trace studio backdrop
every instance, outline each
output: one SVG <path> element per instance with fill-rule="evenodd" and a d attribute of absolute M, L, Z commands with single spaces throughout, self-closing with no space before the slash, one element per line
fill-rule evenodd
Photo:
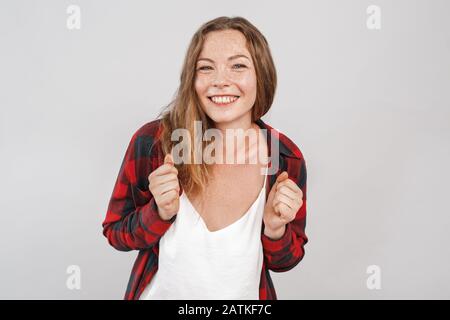
<path fill-rule="evenodd" d="M 151 121 L 172 99 L 178 86 L 183 59 L 192 35 L 205 21 L 221 16 L 242 16 L 252 22 L 268 39 L 277 71 L 278 85 L 272 108 L 262 119 L 291 138 L 303 152 L 308 168 L 308 205 L 306 231 L 309 240 L 302 261 L 289 272 L 270 272 L 280 299 L 450 299 L 450 212 L 449 208 L 450 148 L 450 3 L 444 0 L 310 1 L 115 1 L 97 0 L 47 1 L 1 0 L 0 6 L 0 165 L 2 172 L 0 187 L 0 299 L 122 299 L 138 251 L 120 252 L 111 247 L 102 233 L 102 224 L 127 145 L 138 128 Z"/>

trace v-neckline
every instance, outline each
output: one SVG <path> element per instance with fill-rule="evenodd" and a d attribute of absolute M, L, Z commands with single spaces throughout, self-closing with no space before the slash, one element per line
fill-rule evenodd
<path fill-rule="evenodd" d="M 209 234 L 216 234 L 221 233 L 226 230 L 238 224 L 252 212 L 254 208 L 259 202 L 262 194 L 264 197 L 265 185 L 264 186 L 260 191 L 257 198 L 256 199 L 251 205 L 248 209 L 239 219 L 224 227 L 218 230 L 213 231 L 209 230 L 203 218 L 202 217 L 195 208 L 185 193 L 184 194 L 185 199 L 188 204 L 192 210 L 196 217 L 196 220 L 200 222 L 205 231 Z"/>
<path fill-rule="evenodd" d="M 254 207 L 259 203 L 261 196 L 267 197 L 266 196 L 267 175 L 268 171 L 269 163 L 265 167 L 264 182 L 263 186 L 260 190 L 259 194 L 255 200 L 241 217 L 235 221 L 228 225 L 218 230 L 212 231 L 209 230 L 204 220 L 192 203 L 189 199 L 187 195 L 183 192 L 184 197 L 189 206 L 192 210 L 196 217 L 196 221 L 199 221 L 206 232 L 211 235 L 221 233 L 226 230 L 238 224 L 253 211 Z"/>

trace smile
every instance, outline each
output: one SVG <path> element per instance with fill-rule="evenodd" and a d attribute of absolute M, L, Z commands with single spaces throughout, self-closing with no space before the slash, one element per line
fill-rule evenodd
<path fill-rule="evenodd" d="M 231 104 L 235 102 L 239 97 L 240 96 L 225 95 L 227 96 L 212 96 L 208 97 L 211 101 L 217 105 L 223 106 Z"/>

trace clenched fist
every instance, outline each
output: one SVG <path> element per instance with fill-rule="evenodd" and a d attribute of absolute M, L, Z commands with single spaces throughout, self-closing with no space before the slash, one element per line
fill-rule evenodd
<path fill-rule="evenodd" d="M 158 208 L 158 212 L 162 220 L 170 220 L 179 210 L 179 197 L 180 187 L 178 177 L 178 171 L 174 165 L 174 161 L 170 153 L 164 157 L 164 164 L 160 166 L 148 175 L 149 185 L 149 190 L 153 195 Z"/>
<path fill-rule="evenodd" d="M 277 239 L 283 236 L 285 229 L 285 225 L 295 219 L 296 214 L 303 204 L 303 192 L 293 180 L 289 179 L 286 171 L 283 171 L 278 177 L 269 194 L 264 211 L 264 221 L 265 229 L 264 231 L 265 235 L 273 239 Z"/>

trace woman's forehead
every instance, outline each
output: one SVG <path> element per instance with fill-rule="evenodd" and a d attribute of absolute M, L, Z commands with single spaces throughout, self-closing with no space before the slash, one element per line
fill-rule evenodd
<path fill-rule="evenodd" d="M 249 55 L 247 47 L 247 42 L 245 36 L 240 32 L 236 30 L 226 30 L 222 31 L 214 31 L 207 34 L 200 56 L 209 54 L 221 56 L 231 56 L 241 54 Z"/>

